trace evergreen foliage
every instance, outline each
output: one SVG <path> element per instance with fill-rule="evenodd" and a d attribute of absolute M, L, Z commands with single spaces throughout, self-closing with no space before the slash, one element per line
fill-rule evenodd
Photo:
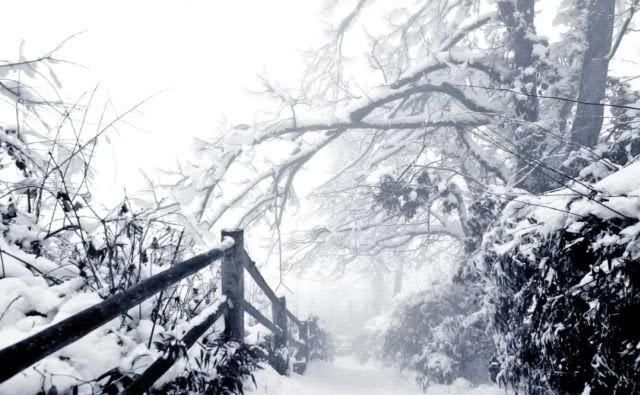
<path fill-rule="evenodd" d="M 268 359 L 265 350 L 258 346 L 236 343 L 220 337 L 215 337 L 211 340 L 204 340 L 198 356 L 194 359 L 194 363 L 187 366 L 184 373 L 175 379 L 159 388 L 153 390 L 151 394 L 178 394 L 193 393 L 211 395 L 244 395 L 246 380 L 251 380 L 255 385 L 254 371 L 262 368 L 263 364 Z"/>
<path fill-rule="evenodd" d="M 487 312 L 481 309 L 482 291 L 467 284 L 451 283 L 437 292 L 424 291 L 399 301 L 390 315 L 379 319 L 390 323 L 377 328 L 374 322 L 356 344 L 356 352 L 361 361 L 365 361 L 371 357 L 382 360 L 388 365 L 411 370 L 417 373 L 416 382 L 425 391 L 430 384 L 448 384 L 458 377 L 463 377 L 477 383 L 489 382 L 489 376 L 487 367 L 494 348 L 489 332 Z"/>
<path fill-rule="evenodd" d="M 333 340 L 331 335 L 322 325 L 320 319 L 316 316 L 312 316 L 306 321 L 308 328 L 308 346 L 309 360 L 317 359 L 323 361 L 333 361 L 335 357 L 335 350 Z"/>
<path fill-rule="evenodd" d="M 639 222 L 633 208 L 639 205 L 634 193 L 620 193 L 619 197 L 591 197 L 570 199 L 564 206 L 567 213 L 552 215 L 543 207 L 526 209 L 514 202 L 508 210 L 503 222 L 492 231 L 485 241 L 482 261 L 493 280 L 492 295 L 495 327 L 497 331 L 501 371 L 498 375 L 499 382 L 512 386 L 524 394 L 583 394 L 635 394 L 640 393 L 640 327 L 637 318 L 640 313 L 640 242 L 638 238 Z M 622 192 L 636 185 L 628 177 L 637 177 L 635 164 L 617 174 L 618 178 L 596 186 L 606 196 L 605 187 Z M 533 201 L 547 205 L 554 201 L 552 192 L 546 201 Z M 555 199 L 564 202 L 561 190 Z M 552 207 L 563 207 L 562 203 Z"/>

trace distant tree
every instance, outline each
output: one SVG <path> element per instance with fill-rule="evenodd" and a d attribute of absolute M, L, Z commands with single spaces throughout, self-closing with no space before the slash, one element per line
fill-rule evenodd
<path fill-rule="evenodd" d="M 446 287 L 439 287 L 422 291 L 398 301 L 393 310 L 381 319 L 375 319 L 357 339 L 355 353 L 363 360 L 375 357 L 390 365 L 412 370 L 418 373 L 416 378 L 419 386 L 424 389 L 433 384 L 451 383 L 455 378 L 463 377 L 477 384 L 489 382 L 489 376 L 486 366 L 495 350 L 490 334 L 489 313 L 478 309 L 480 301 L 478 293 L 479 289 L 459 284 L 446 284 Z"/>

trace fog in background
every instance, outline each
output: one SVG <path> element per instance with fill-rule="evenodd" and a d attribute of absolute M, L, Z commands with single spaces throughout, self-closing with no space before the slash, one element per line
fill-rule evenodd
<path fill-rule="evenodd" d="M 154 174 L 158 168 L 169 169 L 192 156 L 193 138 L 205 138 L 215 134 L 221 122 L 236 123 L 251 121 L 274 107 L 254 92 L 260 89 L 259 75 L 275 79 L 287 86 L 296 86 L 306 67 L 303 53 L 316 47 L 325 37 L 325 3 L 290 0 L 213 2 L 185 2 L 125 1 L 97 2 L 75 1 L 49 2 L 28 0 L 6 3 L 5 14 L 28 16 L 24 18 L 6 18 L 0 41 L 0 52 L 17 58 L 22 54 L 26 58 L 38 56 L 68 39 L 58 57 L 71 63 L 55 69 L 58 79 L 63 83 L 64 100 L 71 103 L 96 91 L 87 125 L 97 126 L 103 107 L 107 115 L 115 116 L 144 101 L 100 141 L 93 168 L 99 171 L 94 178 L 94 200 L 109 208 L 125 194 L 135 196 L 149 187 L 142 172 Z M 318 270 L 286 274 L 283 288 L 293 312 L 319 315 L 332 329 L 347 335 L 357 335 L 367 320 L 391 306 L 392 284 L 374 283 L 370 277 L 371 265 L 365 263 L 355 267 L 342 277 Z M 249 238 L 250 250 L 272 284 L 278 284 L 278 266 L 271 238 L 265 233 L 268 243 Z M 450 276 L 446 260 L 406 279 L 405 292 L 421 289 L 426 283 Z M 311 190 L 329 177 L 330 170 L 322 165 L 306 169 L 296 186 L 302 193 Z M 345 51 L 359 52 L 364 39 L 360 38 L 345 43 Z M 334 152 L 321 153 L 317 163 L 331 162 Z M 309 217 L 300 217 L 299 221 L 308 222 Z"/>

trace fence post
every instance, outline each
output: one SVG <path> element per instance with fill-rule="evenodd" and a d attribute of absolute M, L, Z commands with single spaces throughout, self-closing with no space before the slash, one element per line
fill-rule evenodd
<path fill-rule="evenodd" d="M 244 296 L 244 270 L 241 256 L 243 249 L 243 230 L 226 230 L 222 232 L 222 240 L 226 237 L 230 237 L 234 239 L 235 244 L 233 248 L 227 251 L 222 260 L 221 275 L 221 284 L 222 292 L 226 297 L 229 308 L 225 311 L 225 324 L 224 335 L 228 338 L 236 341 L 242 343 L 244 339 L 244 308 L 243 304 Z"/>
<path fill-rule="evenodd" d="M 283 297 L 278 298 L 278 302 L 272 303 L 272 315 L 273 321 L 278 327 L 282 329 L 284 335 L 280 336 L 275 335 L 275 344 L 276 348 L 282 347 L 286 347 L 288 342 L 288 323 L 286 303 L 286 299 L 283 295 Z"/>
<path fill-rule="evenodd" d="M 310 351 L 309 342 L 309 327 L 307 322 L 303 321 L 301 326 L 299 326 L 299 329 L 300 337 L 305 346 L 303 353 L 305 358 L 308 363 Z"/>
<path fill-rule="evenodd" d="M 288 341 L 288 321 L 286 303 L 285 297 L 281 297 L 272 302 L 272 319 L 274 324 L 282 330 L 282 335 L 274 334 L 274 342 L 273 346 L 275 353 L 274 358 L 271 362 L 272 365 L 277 372 L 282 375 L 289 375 L 289 357 L 287 345 Z"/>

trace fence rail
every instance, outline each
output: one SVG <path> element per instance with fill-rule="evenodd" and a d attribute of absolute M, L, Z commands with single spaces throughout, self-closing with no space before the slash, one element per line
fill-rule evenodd
<path fill-rule="evenodd" d="M 222 231 L 222 246 L 177 264 L 166 270 L 140 282 L 136 285 L 47 328 L 0 351 L 0 384 L 46 357 L 83 337 L 95 329 L 120 316 L 152 296 L 174 285 L 213 263 L 221 259 L 221 287 L 225 300 L 216 311 L 210 314 L 190 329 L 181 339 L 183 344 L 188 348 L 192 347 L 202 335 L 224 315 L 224 334 L 226 338 L 240 342 L 244 342 L 244 317 L 245 311 L 274 334 L 274 348 L 286 347 L 291 343 L 304 351 L 305 361 L 308 356 L 308 340 L 307 325 L 287 309 L 285 297 L 279 298 L 270 287 L 245 250 L 242 230 Z M 166 356 L 158 359 L 153 363 L 127 387 L 124 394 L 142 394 L 152 386 L 177 360 L 178 356 Z M 272 319 L 267 318 L 257 309 L 244 299 L 244 273 L 245 269 L 271 302 L 272 308 Z M 290 321 L 298 327 L 299 341 L 289 335 L 288 322 Z M 282 374 L 286 373 L 282 367 L 275 367 Z"/>

